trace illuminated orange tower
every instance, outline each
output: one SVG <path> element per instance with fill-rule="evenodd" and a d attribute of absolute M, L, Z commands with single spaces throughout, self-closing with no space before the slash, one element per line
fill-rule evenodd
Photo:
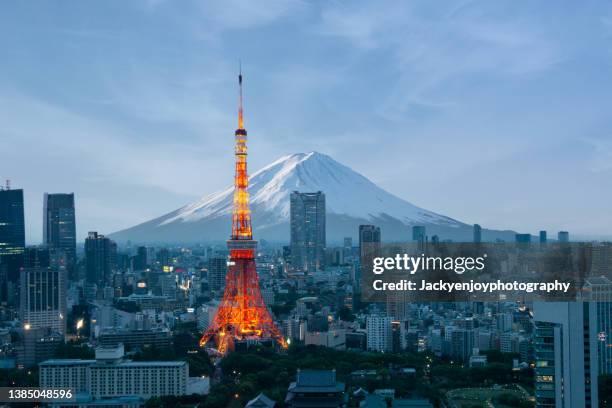
<path fill-rule="evenodd" d="M 222 301 L 212 322 L 200 341 L 200 346 L 204 347 L 211 339 L 215 338 L 219 353 L 224 354 L 228 351 L 233 349 L 235 340 L 253 340 L 271 338 L 277 341 L 282 347 L 286 348 L 287 344 L 274 322 L 262 298 L 256 269 L 255 256 L 257 241 L 253 240 L 249 202 L 247 166 L 247 133 L 244 128 L 243 117 L 242 90 L 242 76 L 240 71 L 239 78 L 239 97 L 238 128 L 235 132 L 235 184 L 232 219 L 232 232 L 231 239 L 227 241 L 230 254 L 225 290 Z"/>

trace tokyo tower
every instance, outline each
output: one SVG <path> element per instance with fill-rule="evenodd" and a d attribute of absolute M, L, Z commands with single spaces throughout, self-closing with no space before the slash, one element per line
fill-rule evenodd
<path fill-rule="evenodd" d="M 287 343 L 276 326 L 262 298 L 255 263 L 255 254 L 257 243 L 252 237 L 251 216 L 249 205 L 247 165 L 247 133 L 244 129 L 242 95 L 242 75 L 240 71 L 239 78 L 239 96 L 238 127 L 235 133 L 235 172 L 231 239 L 227 241 L 230 257 L 223 298 L 212 322 L 200 340 L 200 346 L 204 347 L 213 337 L 216 342 L 218 352 L 223 355 L 234 349 L 234 341 L 268 339 L 275 339 L 283 348 L 287 348 Z"/>

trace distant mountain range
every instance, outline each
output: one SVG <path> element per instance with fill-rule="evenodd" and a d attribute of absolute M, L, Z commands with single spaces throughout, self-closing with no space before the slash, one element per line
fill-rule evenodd
<path fill-rule="evenodd" d="M 429 236 L 436 234 L 442 239 L 451 239 L 457 241 L 472 241 L 472 226 L 416 206 L 382 189 L 362 175 L 328 156 L 317 152 L 286 155 L 277 160 L 250 176 L 250 191 L 254 238 L 277 242 L 289 242 L 290 193 L 294 191 L 307 192 L 323 191 L 326 196 L 326 211 L 327 239 L 329 243 L 340 242 L 345 237 L 357 238 L 358 225 L 363 224 L 372 224 L 380 226 L 383 241 L 407 241 L 412 239 L 412 225 L 424 225 Z M 122 242 L 130 241 L 142 243 L 183 243 L 225 241 L 230 237 L 233 190 L 233 185 L 223 190 L 206 196 L 199 200 L 162 216 L 110 235 L 115 241 Z M 482 229 L 483 240 L 503 239 L 507 241 L 514 241 L 514 232 Z"/>

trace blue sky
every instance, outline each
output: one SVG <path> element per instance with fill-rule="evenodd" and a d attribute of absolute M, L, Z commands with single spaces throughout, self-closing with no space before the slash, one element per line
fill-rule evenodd
<path fill-rule="evenodd" d="M 315 150 L 326 153 L 365 175 L 385 189 L 417 205 L 471 223 L 526 232 L 569 230 L 575 235 L 612 236 L 612 3 L 604 1 L 447 1 L 381 2 L 363 1 L 146 1 L 33 1 L 0 2 L 0 175 L 26 191 L 27 241 L 40 242 L 43 192 L 76 192 L 78 233 L 82 239 L 89 229 L 108 233 L 152 218 L 232 183 L 232 137 L 235 126 L 235 75 L 240 57 L 245 75 L 246 124 L 250 137 L 250 168 L 254 170 L 284 154 Z"/>

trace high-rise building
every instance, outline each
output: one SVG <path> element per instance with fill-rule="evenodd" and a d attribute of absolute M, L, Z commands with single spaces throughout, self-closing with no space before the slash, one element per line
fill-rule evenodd
<path fill-rule="evenodd" d="M 421 225 L 414 225 L 412 228 L 412 240 L 421 243 L 425 242 L 426 236 L 426 227 Z"/>
<path fill-rule="evenodd" d="M 593 303 L 579 300 L 571 302 L 534 302 L 535 340 L 535 386 L 536 408 L 598 408 L 598 395 L 597 310 Z"/>
<path fill-rule="evenodd" d="M 216 292 L 221 292 L 225 289 L 225 285 L 227 270 L 227 258 L 220 256 L 214 256 L 209 259 L 208 264 L 208 278 L 210 290 Z"/>
<path fill-rule="evenodd" d="M 65 336 L 66 328 L 66 269 L 62 266 L 34 266 L 22 268 L 20 275 L 20 315 L 23 326 L 26 331 L 34 329 L 50 329 Z"/>
<path fill-rule="evenodd" d="M 541 244 L 546 243 L 547 243 L 547 231 L 543 230 L 542 229 L 539 233 L 539 241 Z"/>
<path fill-rule="evenodd" d="M 385 352 L 389 352 L 393 350 L 393 342 L 392 323 L 395 319 L 392 317 L 371 315 L 366 318 L 367 348 L 369 350 Z"/>
<path fill-rule="evenodd" d="M 473 353 L 474 343 L 474 330 L 470 329 L 462 328 L 457 328 L 452 331 L 451 336 L 451 357 L 456 360 L 463 362 L 468 362 L 470 357 Z"/>
<path fill-rule="evenodd" d="M 410 297 L 407 291 L 388 291 L 385 293 L 386 299 L 385 307 L 386 312 L 386 316 L 391 317 L 397 320 L 404 321 L 408 320 L 409 314 L 409 305 Z"/>
<path fill-rule="evenodd" d="M 170 254 L 168 248 L 162 248 L 158 251 L 157 256 L 157 260 L 159 264 L 159 266 L 163 269 L 164 266 L 170 266 Z"/>
<path fill-rule="evenodd" d="M 496 316 L 496 321 L 497 329 L 501 332 L 505 332 L 512 331 L 513 327 L 513 314 L 511 313 L 498 313 Z"/>
<path fill-rule="evenodd" d="M 343 247 L 348 249 L 352 248 L 352 238 L 350 237 L 344 237 L 343 242 Z"/>
<path fill-rule="evenodd" d="M 324 269 L 324 263 L 326 242 L 325 209 L 325 194 L 321 191 L 314 193 L 302 193 L 295 191 L 290 195 L 290 225 L 291 229 L 290 238 L 292 266 L 294 270 L 306 273 Z"/>
<path fill-rule="evenodd" d="M 23 253 L 25 245 L 24 210 L 23 190 L 19 189 L 14 190 L 8 189 L 0 189 L 0 256 L 19 255 Z"/>
<path fill-rule="evenodd" d="M 473 227 L 473 242 L 476 243 L 481 243 L 482 241 L 482 229 L 480 225 L 478 224 L 474 224 Z"/>
<path fill-rule="evenodd" d="M 381 240 L 381 231 L 379 227 L 372 225 L 359 225 L 359 245 L 360 257 L 365 253 L 366 247 L 371 245 L 374 247 L 380 248 Z"/>
<path fill-rule="evenodd" d="M 76 260 L 76 234 L 75 213 L 74 194 L 51 194 L 45 193 L 43 207 L 43 243 L 53 250 L 58 252 L 62 252 L 66 260 L 66 267 L 69 273 L 70 279 L 77 279 L 74 275 Z"/>
<path fill-rule="evenodd" d="M 568 243 L 569 241 L 569 232 L 567 231 L 559 231 L 558 234 L 558 241 L 561 243 Z"/>
<path fill-rule="evenodd" d="M 519 233 L 515 234 L 515 242 L 517 243 L 526 244 L 531 242 L 531 234 L 525 233 Z"/>
<path fill-rule="evenodd" d="M 95 284 L 102 288 L 110 278 L 112 270 L 112 260 L 113 258 L 111 240 L 96 232 L 89 232 L 88 236 L 85 241 L 86 275 L 86 282 L 90 284 Z"/>
<path fill-rule="evenodd" d="M 612 374 L 612 281 L 603 275 L 596 277 L 591 277 L 587 278 L 584 285 L 586 294 L 585 299 L 590 302 L 591 306 L 596 309 L 596 323 L 598 360 L 598 371 L 600 375 L 608 374 Z"/>
<path fill-rule="evenodd" d="M 44 246 L 27 246 L 24 251 L 24 256 L 23 267 L 28 268 L 44 268 L 56 265 L 58 263 L 52 262 L 52 256 L 48 247 Z"/>
<path fill-rule="evenodd" d="M 141 246 L 137 247 L 137 252 L 133 259 L 133 269 L 136 271 L 142 271 L 146 269 L 148 264 L 148 254 L 147 247 Z"/>
<path fill-rule="evenodd" d="M 4 279 L 0 283 L 0 301 L 5 301 L 11 304 L 17 305 L 19 274 L 19 270 L 23 263 L 23 254 L 25 246 L 24 207 L 23 190 L 19 189 L 11 190 L 7 181 L 7 186 L 0 189 L 0 273 Z"/>
<path fill-rule="evenodd" d="M 344 263 L 350 263 L 353 259 L 353 250 L 352 245 L 353 241 L 351 237 L 344 237 L 343 242 L 342 254 L 344 259 Z"/>
<path fill-rule="evenodd" d="M 364 268 L 368 267 L 372 265 L 372 258 L 380 256 L 381 248 L 381 232 L 380 227 L 372 225 L 359 225 L 359 248 L 360 266 L 355 269 L 354 290 L 356 294 L 361 293 L 360 288 L 362 276 L 364 276 Z M 365 273 L 369 273 L 371 271 L 365 271 Z M 359 302 L 358 295 L 356 301 Z"/>

